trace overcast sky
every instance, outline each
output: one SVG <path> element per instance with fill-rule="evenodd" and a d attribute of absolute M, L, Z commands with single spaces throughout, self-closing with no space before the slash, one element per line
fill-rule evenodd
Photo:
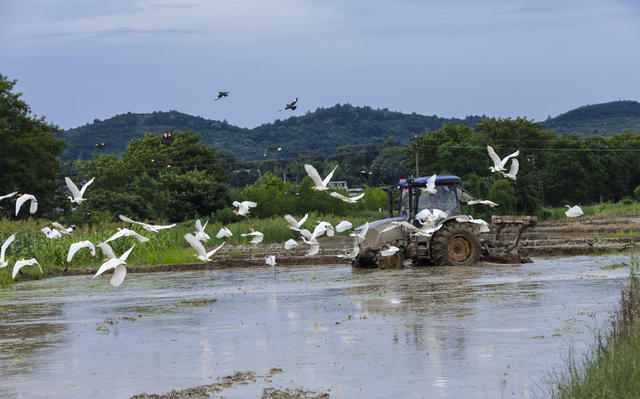
<path fill-rule="evenodd" d="M 622 99 L 640 100 L 640 2 L 633 0 L 606 1 L 498 0 L 425 1 L 331 0 L 160 0 L 1 0 L 0 5 L 0 73 L 18 80 L 17 89 L 34 112 L 67 129 L 125 112 L 178 111 L 249 127 L 341 103 L 448 117 L 472 115 L 519 116 L 542 120 L 582 105 Z M 300 100 L 295 113 L 277 111 L 297 96 Z M 214 102 L 217 90 L 230 90 L 230 97 Z"/>

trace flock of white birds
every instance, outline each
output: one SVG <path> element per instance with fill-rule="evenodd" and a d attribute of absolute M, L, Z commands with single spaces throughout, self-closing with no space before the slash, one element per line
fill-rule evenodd
<path fill-rule="evenodd" d="M 107 258 L 99 268 L 94 278 L 110 270 L 114 270 L 110 283 L 114 286 L 120 286 L 124 280 L 127 272 L 126 261 L 135 245 L 118 257 L 108 243 L 123 237 L 133 237 L 142 243 L 150 240 L 131 229 L 119 228 L 117 232 L 105 241 L 96 245 Z M 289 215 L 284 216 L 289 228 L 300 233 L 300 238 L 309 248 L 305 256 L 315 256 L 320 250 L 319 238 L 325 234 L 332 238 L 336 232 L 341 233 L 353 228 L 352 223 L 348 221 L 342 221 L 334 227 L 329 222 L 319 221 L 312 231 L 302 228 L 308 217 L 307 213 L 300 221 Z M 405 221 L 391 222 L 382 231 L 388 231 L 401 225 L 413 234 L 430 236 L 439 229 L 437 221 L 448 216 L 446 212 L 438 209 L 423 209 L 416 216 L 421 228 Z M 195 223 L 196 232 L 185 234 L 184 238 L 196 252 L 195 257 L 204 262 L 211 261 L 211 257 L 224 246 L 225 242 L 210 251 L 206 250 L 203 243 L 211 239 L 205 231 L 208 221 L 203 225 L 199 219 Z M 517 158 L 519 150 L 501 159 L 491 146 L 487 146 L 488 154 L 495 164 L 489 168 L 492 173 L 500 173 L 505 177 L 515 181 L 519 166 Z M 304 164 L 305 169 L 314 183 L 313 190 L 326 192 L 337 166 L 323 179 L 312 165 Z M 15 215 L 18 215 L 23 204 L 30 200 L 29 212 L 33 214 L 37 212 L 38 202 L 34 195 L 14 192 L 0 197 L 0 201 L 18 195 L 15 205 Z M 79 205 L 85 200 L 84 195 L 88 186 L 92 184 L 95 178 L 90 179 L 80 190 L 69 177 L 65 177 L 65 182 L 72 195 L 68 197 L 71 202 Z M 353 250 L 349 253 L 337 256 L 354 260 L 359 255 L 359 244 L 365 239 L 369 226 L 367 222 L 361 229 L 350 234 L 354 239 Z M 71 234 L 75 226 L 65 227 L 57 222 L 52 222 L 53 229 L 47 226 L 40 230 L 51 240 Z M 135 221 L 123 215 L 118 215 L 121 220 L 132 225 L 136 224 L 146 231 L 157 233 L 162 230 L 174 227 L 176 223 L 169 225 L 156 225 Z M 70 245 L 66 261 L 70 262 L 76 253 L 85 248 L 95 257 L 96 247 L 89 241 L 79 241 Z M 245 216 L 258 204 L 251 201 L 235 201 L 231 204 L 236 208 L 235 215 Z M 35 258 L 21 259 L 15 262 L 12 273 L 14 279 L 22 267 L 37 265 L 42 274 L 42 267 Z M 8 267 L 9 263 L 5 258 L 7 249 L 15 239 L 14 233 L 3 242 L 0 253 L 0 268 Z M 488 224 L 480 219 L 474 219 L 470 216 L 459 215 L 455 220 L 476 224 L 481 232 L 489 230 Z M 263 241 L 264 234 L 251 228 L 251 232 L 240 234 L 244 237 L 251 237 L 250 243 L 257 244 Z M 352 204 L 363 198 L 364 194 L 348 198 L 336 192 L 330 192 L 331 196 Z M 433 174 L 428 180 L 426 185 L 422 190 L 433 194 L 437 192 L 435 185 L 437 175 Z M 569 208 L 565 213 L 567 217 L 577 217 L 583 215 L 581 207 L 565 205 Z M 233 236 L 232 232 L 223 226 L 214 237 L 220 239 Z M 394 246 L 388 246 L 381 251 L 380 256 L 391 256 L 400 250 Z M 480 204 L 494 207 L 499 205 L 487 200 L 470 200 L 469 205 Z M 286 251 L 300 246 L 296 240 L 289 239 L 283 244 Z M 265 263 L 273 268 L 277 274 L 275 254 L 265 258 Z M 513 159 L 509 173 L 504 172 L 509 159 Z"/>

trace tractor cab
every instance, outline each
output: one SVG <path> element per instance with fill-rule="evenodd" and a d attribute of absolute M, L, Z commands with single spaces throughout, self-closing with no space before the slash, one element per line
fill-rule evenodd
<path fill-rule="evenodd" d="M 436 193 L 431 193 L 422 190 L 426 187 L 427 181 L 430 177 L 423 177 L 412 179 L 404 179 L 398 185 L 402 192 L 399 208 L 398 216 L 409 217 L 410 220 L 419 212 L 424 209 L 439 209 L 444 211 L 450 216 L 460 215 L 460 205 L 459 194 L 462 190 L 458 187 L 459 177 L 452 175 L 438 175 L 436 178 Z"/>

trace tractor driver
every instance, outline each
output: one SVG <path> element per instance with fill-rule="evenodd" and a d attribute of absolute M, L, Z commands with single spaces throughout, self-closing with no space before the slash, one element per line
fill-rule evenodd
<path fill-rule="evenodd" d="M 433 209 L 437 208 L 437 198 L 435 194 L 430 194 L 429 197 L 429 201 L 427 205 L 428 210 L 429 209 Z"/>

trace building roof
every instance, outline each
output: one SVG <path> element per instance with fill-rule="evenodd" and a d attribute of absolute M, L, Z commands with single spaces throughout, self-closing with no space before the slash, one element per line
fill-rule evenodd
<path fill-rule="evenodd" d="M 461 180 L 458 176 L 452 175 L 437 175 L 436 180 L 436 185 L 442 184 L 446 184 L 457 183 Z M 421 177 L 413 179 L 413 183 L 418 185 L 422 184 L 426 184 L 427 180 L 432 176 L 424 176 L 426 177 Z M 404 188 L 408 187 L 406 180 L 399 183 L 399 186 Z"/>

